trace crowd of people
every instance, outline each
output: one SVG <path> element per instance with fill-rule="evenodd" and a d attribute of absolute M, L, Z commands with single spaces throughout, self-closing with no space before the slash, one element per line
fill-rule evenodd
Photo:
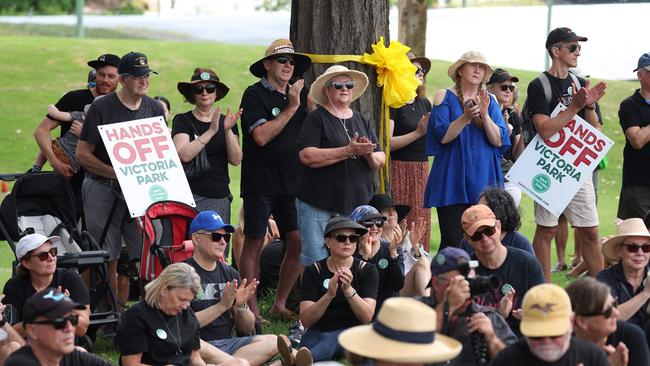
<path fill-rule="evenodd" d="M 566 27 L 550 31 L 545 44 L 552 66 L 530 82 L 524 107 L 518 105 L 519 78 L 500 68 L 493 69 L 480 52 L 468 51 L 447 69 L 451 84 L 428 100 L 423 86 L 432 62 L 408 53 L 419 83 L 413 100 L 390 112 L 390 192 L 378 193 L 374 174 L 388 162 L 373 121 L 352 105 L 370 86 L 367 74 L 334 64 L 307 86 L 301 76 L 312 62 L 285 39 L 275 40 L 248 70 L 259 80 L 245 89 L 238 108 L 214 106 L 231 90 L 212 68 L 196 67 L 187 81 L 178 82 L 177 89 L 192 109 L 171 118 L 168 98 L 148 96 L 152 73 L 147 56 L 135 51 L 122 56 L 107 53 L 89 62 L 88 87 L 64 94 L 33 133 L 40 150 L 31 171 L 39 171 L 45 162 L 70 180 L 83 227 L 108 254 L 107 275 L 123 315 L 114 335 L 121 365 L 303 365 L 345 358 L 350 364 L 551 365 L 647 365 L 650 361 L 650 286 L 646 285 L 650 255 L 650 170 L 643 168 L 650 156 L 650 52 L 641 56 L 635 70 L 641 88 L 620 104 L 619 117 L 626 139 L 616 233 L 601 243 L 595 184 L 588 178 L 559 217 L 535 202 L 536 231 L 532 239 L 519 233 L 521 188 L 504 178 L 535 133 L 549 139 L 578 115 L 599 130 L 602 123 L 597 102 L 605 95 L 606 83 L 593 84 L 574 73 L 584 38 Z M 169 265 L 143 289 L 142 300 L 128 307 L 129 281 L 123 269 L 140 258 L 142 242 L 137 224 L 130 216 L 110 159 L 99 133 L 98 126 L 157 116 L 173 120 L 170 134 L 184 168 L 198 211 L 187 232 L 194 249 L 191 259 Z M 77 271 L 57 267 L 57 237 L 35 233 L 23 236 L 16 246 L 17 269 L 4 287 L 1 310 L 11 304 L 13 316 L 0 318 L 0 362 L 9 365 L 104 365 L 108 362 L 75 346 L 75 339 L 86 335 L 90 318 L 89 289 Z M 575 229 L 577 254 L 587 274 L 565 288 L 551 284 L 550 245 L 564 219 Z M 262 334 L 266 320 L 257 301 L 257 286 L 269 276 L 277 276 L 277 287 L 267 316 L 297 322 L 290 339 L 286 334 Z M 238 228 L 232 227 L 229 165 L 240 166 L 242 206 Z M 430 231 L 432 206 L 437 212 L 440 241 L 435 252 Z M 276 267 L 265 265 L 274 247 Z M 289 300 L 294 289 L 300 298 L 295 308 Z M 52 141 L 51 132 L 60 126 L 60 137 Z M 567 108 L 551 117 L 560 102 Z"/>

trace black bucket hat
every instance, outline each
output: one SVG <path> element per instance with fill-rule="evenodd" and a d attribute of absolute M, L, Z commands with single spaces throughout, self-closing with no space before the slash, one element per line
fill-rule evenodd
<path fill-rule="evenodd" d="M 346 217 L 342 216 L 333 216 L 328 222 L 325 228 L 325 237 L 328 237 L 330 233 L 336 230 L 343 229 L 351 229 L 355 231 L 359 235 L 365 235 L 368 231 L 368 229 L 352 220 Z"/>
<path fill-rule="evenodd" d="M 390 195 L 386 194 L 376 194 L 370 199 L 369 205 L 374 207 L 380 212 L 385 209 L 391 208 L 395 208 L 398 216 L 398 222 L 400 222 L 407 216 L 410 211 L 411 207 L 408 205 L 398 204 L 394 204 Z"/>
<path fill-rule="evenodd" d="M 216 85 L 216 102 L 226 96 L 229 91 L 229 87 L 222 83 L 214 70 L 207 68 L 196 68 L 193 73 L 189 82 L 180 82 L 176 85 L 178 90 L 190 103 L 194 104 L 194 94 L 192 90 L 192 85 L 202 82 L 209 82 Z"/>

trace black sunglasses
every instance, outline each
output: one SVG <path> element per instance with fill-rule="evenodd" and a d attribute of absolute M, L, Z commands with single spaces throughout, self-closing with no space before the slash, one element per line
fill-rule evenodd
<path fill-rule="evenodd" d="M 280 56 L 280 57 L 273 58 L 280 64 L 286 64 L 288 61 L 290 65 L 295 65 L 295 59 L 291 57 Z"/>
<path fill-rule="evenodd" d="M 51 325 L 57 330 L 61 330 L 66 327 L 68 320 L 72 326 L 77 326 L 79 319 L 79 315 L 73 314 L 66 317 L 58 318 L 50 320 L 33 321 L 32 324 L 46 324 Z"/>
<path fill-rule="evenodd" d="M 344 87 L 349 90 L 352 89 L 355 85 L 355 81 L 352 81 L 342 82 L 335 81 L 333 82 L 328 83 L 328 86 L 332 86 L 336 89 L 339 90 L 343 88 Z"/>
<path fill-rule="evenodd" d="M 473 241 L 477 241 L 481 240 L 483 235 L 484 235 L 488 237 L 493 236 L 496 230 L 496 226 L 490 226 L 492 227 L 487 227 L 486 229 L 478 231 L 478 230 L 471 236 L 468 237 Z"/>
<path fill-rule="evenodd" d="M 580 51 L 581 49 L 581 45 L 577 44 L 573 44 L 569 46 L 558 46 L 558 48 L 566 48 L 568 49 L 570 53 L 575 53 L 573 52 Z"/>
<path fill-rule="evenodd" d="M 204 90 L 207 94 L 209 94 L 214 93 L 216 90 L 216 85 L 212 84 L 211 85 L 203 86 L 193 86 L 192 91 L 193 89 L 194 94 L 202 94 Z"/>
<path fill-rule="evenodd" d="M 415 72 L 415 75 L 421 74 L 423 75 L 425 74 L 425 70 L 421 67 L 418 67 Z"/>
<path fill-rule="evenodd" d="M 637 253 L 639 249 L 641 249 L 643 253 L 649 253 L 650 251 L 650 244 L 647 244 L 641 245 L 624 243 L 620 245 L 627 247 L 626 248 L 629 253 Z"/>
<path fill-rule="evenodd" d="M 332 235 L 332 236 L 338 243 L 343 243 L 347 240 L 349 240 L 351 244 L 352 243 L 356 243 L 360 240 L 360 235 L 354 234 L 348 235 L 340 234 Z"/>
<path fill-rule="evenodd" d="M 613 309 L 617 308 L 618 304 L 618 299 L 614 298 L 612 305 L 611 305 L 605 309 L 606 310 L 596 312 L 581 314 L 577 314 L 577 315 L 585 317 L 600 316 L 604 316 L 607 320 L 611 317 L 613 310 Z"/>
<path fill-rule="evenodd" d="M 506 92 L 508 89 L 510 92 L 514 92 L 515 91 L 515 87 L 516 86 L 512 85 L 502 84 L 504 85 L 500 85 L 500 87 L 501 91 Z"/>
<path fill-rule="evenodd" d="M 51 255 L 54 258 L 56 258 L 58 253 L 58 249 L 55 247 L 53 247 L 48 251 L 30 254 L 29 257 L 37 257 L 40 261 L 44 261 L 48 260 Z"/>
<path fill-rule="evenodd" d="M 214 233 L 202 233 L 200 234 L 206 235 L 210 235 L 213 242 L 217 242 L 221 241 L 222 237 L 227 243 L 231 238 L 231 234 L 229 233 L 224 233 L 224 234 L 216 232 L 212 232 Z"/>
<path fill-rule="evenodd" d="M 373 226 L 374 225 L 379 228 L 383 227 L 385 222 L 383 219 L 374 219 L 370 220 L 366 220 L 361 222 L 361 223 L 364 227 L 369 228 Z"/>

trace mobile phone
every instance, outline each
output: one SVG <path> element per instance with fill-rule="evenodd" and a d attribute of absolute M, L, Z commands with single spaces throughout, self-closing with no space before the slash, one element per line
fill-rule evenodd
<path fill-rule="evenodd" d="M 473 99 L 468 99 L 470 100 L 466 100 L 464 104 L 465 108 L 470 107 L 475 107 L 477 104 L 475 100 Z M 481 127 L 481 119 L 478 117 L 473 117 L 471 121 L 474 124 L 478 127 Z"/>
<path fill-rule="evenodd" d="M 16 313 L 13 304 L 6 304 L 5 308 L 2 313 L 3 319 L 5 319 L 8 324 L 13 324 L 17 322 Z"/>

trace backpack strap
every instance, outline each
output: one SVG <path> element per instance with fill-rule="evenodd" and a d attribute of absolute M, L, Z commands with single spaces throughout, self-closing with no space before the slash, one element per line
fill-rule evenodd
<path fill-rule="evenodd" d="M 314 265 L 315 268 L 318 274 L 319 273 L 320 275 L 320 264 L 319 262 L 315 262 Z"/>
<path fill-rule="evenodd" d="M 548 105 L 551 101 L 552 97 L 552 92 L 549 79 L 548 78 L 545 73 L 541 72 L 537 79 L 539 79 L 543 88 L 544 93 L 546 102 Z"/>
<path fill-rule="evenodd" d="M 581 89 L 582 87 L 582 86 L 577 76 L 574 74 L 570 72 L 569 73 L 569 74 L 573 82 L 576 87 L 576 91 Z"/>

